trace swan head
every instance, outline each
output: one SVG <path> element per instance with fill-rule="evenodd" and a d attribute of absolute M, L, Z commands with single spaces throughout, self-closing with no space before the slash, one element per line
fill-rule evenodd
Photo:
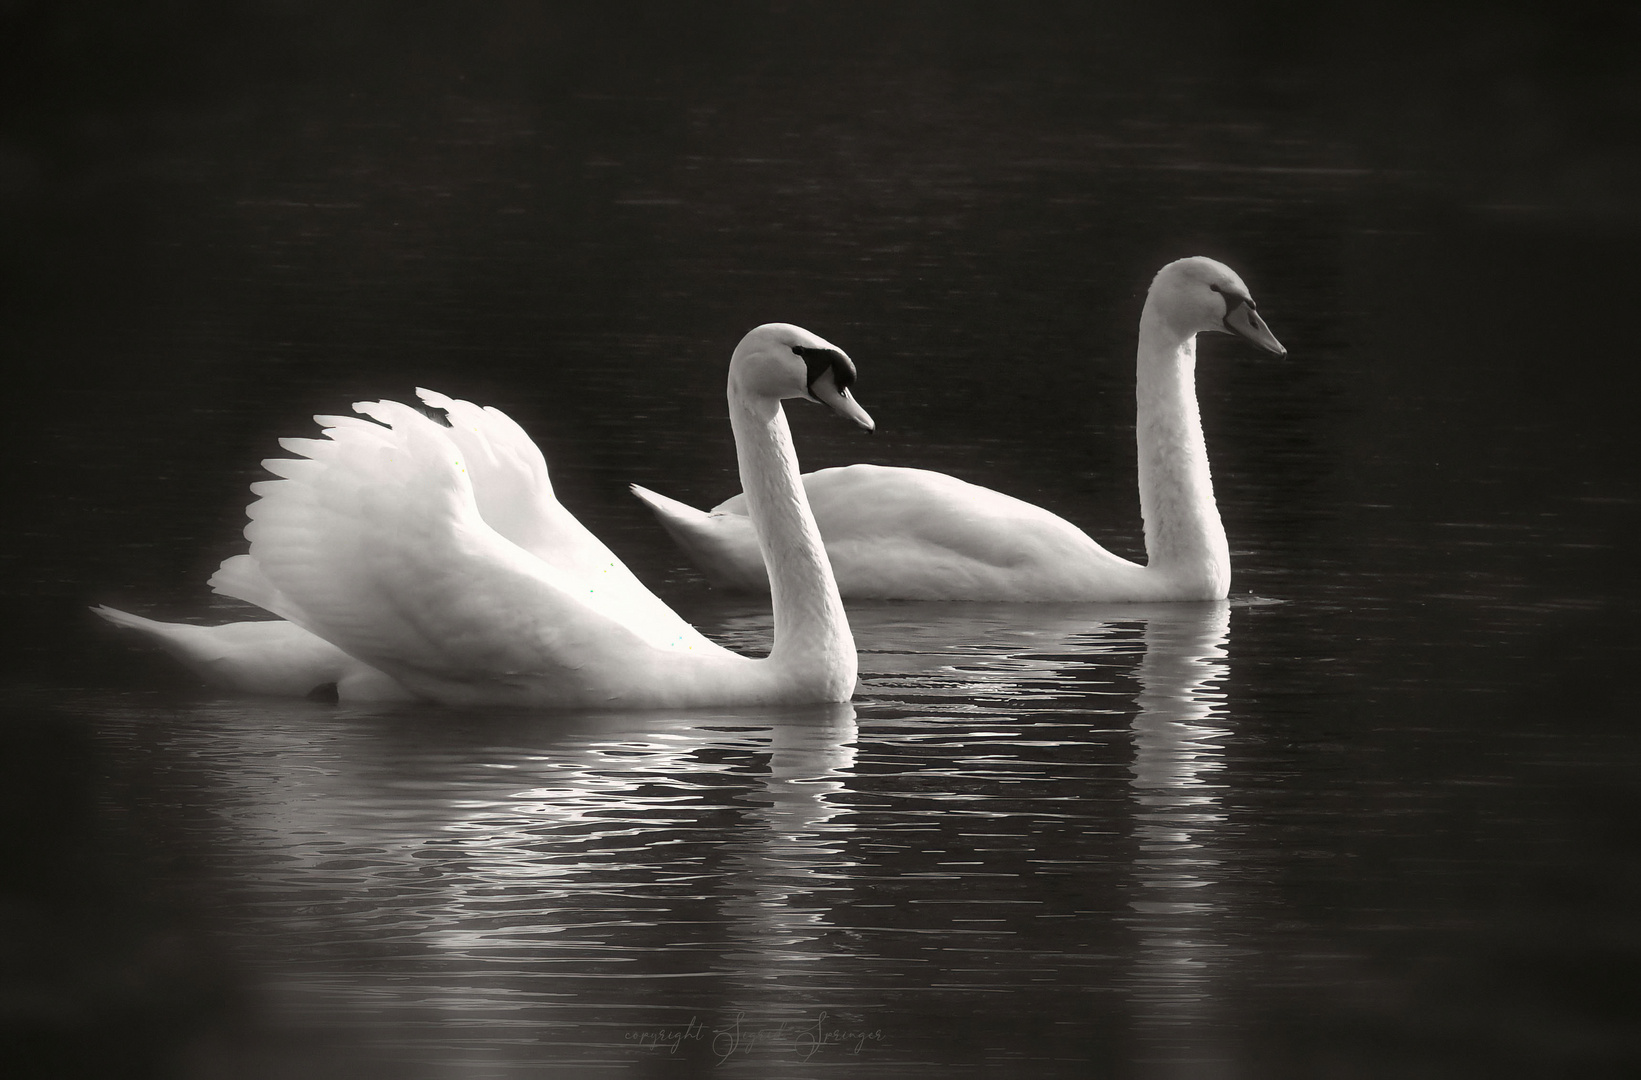
<path fill-rule="evenodd" d="M 1286 356 L 1286 351 L 1264 323 L 1246 285 L 1231 268 L 1213 259 L 1197 256 L 1178 260 L 1167 265 L 1156 276 L 1148 293 L 1147 307 L 1155 311 L 1168 326 L 1184 337 L 1203 332 L 1231 333 L 1276 356 Z"/>
<path fill-rule="evenodd" d="M 867 412 L 853 399 L 850 390 L 856 375 L 854 364 L 843 351 L 817 335 L 792 324 L 772 323 L 753 328 L 740 342 L 731 358 L 729 380 L 732 392 L 778 400 L 800 398 L 822 404 L 867 433 L 876 426 Z"/>

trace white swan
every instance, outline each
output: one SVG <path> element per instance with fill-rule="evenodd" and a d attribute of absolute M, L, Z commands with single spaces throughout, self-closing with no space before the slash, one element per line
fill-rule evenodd
<path fill-rule="evenodd" d="M 1225 599 L 1231 576 L 1228 547 L 1213 493 L 1195 389 L 1196 334 L 1206 331 L 1232 332 L 1279 356 L 1286 352 L 1262 321 L 1244 283 L 1231 269 L 1211 259 L 1195 256 L 1171 263 L 1156 274 L 1141 314 L 1137 363 L 1138 480 L 1148 562 L 1143 566 L 1111 554 L 1073 524 L 1037 506 L 938 472 L 862 464 L 822 470 L 802 477 L 843 596 L 866 599 L 1050 601 L 1180 601 Z M 768 587 L 744 495 L 737 495 L 707 513 L 634 485 L 633 489 L 713 583 L 756 591 Z"/>
<path fill-rule="evenodd" d="M 281 440 L 297 456 L 263 463 L 282 479 L 256 483 L 246 532 L 251 552 L 227 560 L 210 582 L 215 590 L 258 605 L 288 621 L 201 627 L 158 623 L 109 608 L 95 609 L 111 622 L 147 633 L 215 685 L 263 693 L 305 693 L 332 682 L 344 701 L 416 697 L 454 704 L 492 703 L 601 708 L 658 708 L 846 701 L 856 685 L 857 656 L 839 595 L 802 487 L 782 399 L 805 398 L 825 404 L 867 431 L 873 422 L 849 395 L 855 367 L 842 351 L 796 325 L 766 324 L 745 335 L 729 362 L 728 401 L 742 479 L 771 573 L 776 638 L 769 656 L 753 660 L 710 642 L 658 599 L 555 499 L 539 449 L 501 412 L 419 390 L 424 402 L 447 411 L 449 428 L 395 402 L 358 403 L 355 410 L 371 418 L 317 416 L 328 438 Z"/>

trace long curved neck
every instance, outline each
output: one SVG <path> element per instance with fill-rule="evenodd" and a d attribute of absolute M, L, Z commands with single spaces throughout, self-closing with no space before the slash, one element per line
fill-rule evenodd
<path fill-rule="evenodd" d="M 1227 539 L 1214 497 L 1194 381 L 1196 354 L 1195 334 L 1173 329 L 1149 301 L 1142 315 L 1137 363 L 1137 412 L 1138 478 L 1149 568 L 1209 596 L 1225 597 L 1229 585 L 1230 569 Z"/>
<path fill-rule="evenodd" d="M 736 446 L 741 482 L 770 581 L 774 619 L 774 642 L 769 660 L 791 675 L 813 679 L 832 695 L 816 700 L 846 700 L 853 691 L 858 659 L 834 575 L 804 490 L 787 420 L 778 400 L 739 393 L 732 384 L 729 393 L 729 410 Z"/>

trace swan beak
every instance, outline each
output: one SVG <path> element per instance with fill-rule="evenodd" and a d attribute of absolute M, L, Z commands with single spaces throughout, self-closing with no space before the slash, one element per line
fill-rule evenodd
<path fill-rule="evenodd" d="M 814 400 L 829 407 L 833 412 L 856 425 L 861 430 L 869 433 L 875 431 L 875 423 L 867 412 L 853 399 L 848 390 L 837 388 L 833 371 L 827 370 L 811 383 L 809 389 Z"/>
<path fill-rule="evenodd" d="M 1224 325 L 1231 332 L 1260 348 L 1278 357 L 1285 357 L 1287 351 L 1273 335 L 1249 301 L 1236 304 L 1224 317 Z"/>

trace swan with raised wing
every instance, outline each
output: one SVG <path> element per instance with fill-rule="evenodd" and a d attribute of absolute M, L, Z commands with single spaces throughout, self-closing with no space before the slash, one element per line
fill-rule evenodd
<path fill-rule="evenodd" d="M 250 692 L 303 694 L 330 683 L 344 700 L 425 699 L 454 704 L 507 704 L 585 708 L 659 708 L 845 701 L 854 693 L 857 660 L 850 629 L 802 484 L 782 399 L 801 398 L 825 404 L 866 431 L 873 421 L 851 396 L 855 367 L 843 351 L 796 325 L 766 324 L 748 332 L 731 357 L 727 394 L 741 477 L 772 591 L 776 638 L 769 656 L 755 659 L 724 649 L 703 636 L 644 587 L 618 558 L 556 500 L 541 453 L 519 426 L 497 410 L 419 390 L 424 403 L 446 411 L 448 427 L 401 403 L 356 403 L 363 417 L 317 416 L 327 438 L 282 440 L 293 456 L 263 463 L 280 478 L 254 484 L 246 531 L 250 552 L 227 560 L 210 582 L 216 591 L 256 604 L 284 620 L 209 627 L 161 623 L 108 608 L 95 609 L 112 622 L 144 632 L 215 685 Z"/>
<path fill-rule="evenodd" d="M 1184 601 L 1225 599 L 1231 573 L 1226 534 L 1216 505 L 1195 388 L 1196 335 L 1208 331 L 1230 332 L 1279 357 L 1286 352 L 1263 322 L 1243 280 L 1226 265 L 1201 256 L 1170 262 L 1153 279 L 1140 318 L 1137 370 L 1138 481 L 1147 556 L 1144 566 L 1114 555 L 1068 521 L 1031 503 L 938 472 L 864 464 L 821 470 L 802 477 L 843 596 L 851 598 L 1016 601 Z M 742 494 L 706 513 L 636 485 L 633 489 L 712 582 L 755 592 L 768 587 L 757 539 L 758 524 Z"/>

